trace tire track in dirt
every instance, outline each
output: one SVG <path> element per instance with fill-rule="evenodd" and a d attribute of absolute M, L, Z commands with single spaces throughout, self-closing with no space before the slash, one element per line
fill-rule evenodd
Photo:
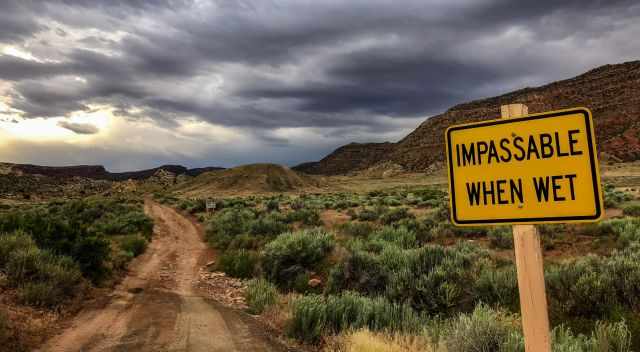
<path fill-rule="evenodd" d="M 198 229 L 191 221 L 170 208 L 148 200 L 145 204 L 145 212 L 155 220 L 154 239 L 145 252 L 131 263 L 128 275 L 114 290 L 106 307 L 85 309 L 72 320 L 69 327 L 46 343 L 39 351 L 190 351 L 194 352 L 207 351 L 243 352 L 248 351 L 285 351 L 282 347 L 270 340 L 265 331 L 242 315 L 198 295 L 193 286 L 198 279 L 198 270 L 202 263 L 206 262 L 207 246 L 202 240 Z"/>

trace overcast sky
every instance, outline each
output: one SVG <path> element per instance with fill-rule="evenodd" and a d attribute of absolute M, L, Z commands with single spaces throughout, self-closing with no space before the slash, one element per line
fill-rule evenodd
<path fill-rule="evenodd" d="M 571 77 L 603 64 L 640 59 L 640 1 L 630 1 L 392 0 L 229 1 L 117 0 L 38 1 L 2 0 L 0 4 L 0 161 L 37 163 L 49 165 L 102 164 L 114 171 L 152 167 L 165 163 L 177 163 L 192 167 L 212 165 L 230 166 L 261 161 L 291 164 L 318 159 L 339 146 L 354 141 L 398 141 L 425 119 L 455 104 Z"/>

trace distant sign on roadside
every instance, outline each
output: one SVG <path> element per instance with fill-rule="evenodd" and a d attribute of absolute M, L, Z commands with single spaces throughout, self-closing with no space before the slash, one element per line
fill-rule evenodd
<path fill-rule="evenodd" d="M 206 202 L 206 210 L 209 211 L 214 211 L 216 208 L 216 204 L 214 200 L 212 199 L 207 199 Z"/>
<path fill-rule="evenodd" d="M 510 224 L 557 222 L 575 222 L 598 221 L 603 215 L 603 204 L 592 119 L 590 111 L 584 107 L 508 119 L 502 119 L 452 126 L 445 131 L 452 221 L 457 225 Z"/>

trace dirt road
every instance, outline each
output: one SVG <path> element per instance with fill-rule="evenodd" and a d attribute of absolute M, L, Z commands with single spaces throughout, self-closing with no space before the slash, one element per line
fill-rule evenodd
<path fill-rule="evenodd" d="M 262 329 L 249 318 L 198 295 L 193 285 L 197 279 L 199 267 L 206 261 L 207 249 L 195 225 L 172 209 L 147 200 L 144 211 L 155 220 L 154 237 L 146 252 L 131 263 L 129 274 L 116 289 L 106 307 L 87 309 L 81 312 L 63 332 L 46 343 L 39 351 L 226 351 L 284 351 L 281 347 L 269 340 Z"/>

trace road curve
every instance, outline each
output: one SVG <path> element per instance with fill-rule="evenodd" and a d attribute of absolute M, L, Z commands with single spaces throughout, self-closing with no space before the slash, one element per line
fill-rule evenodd
<path fill-rule="evenodd" d="M 114 290 L 106 307 L 85 309 L 78 314 L 64 331 L 47 342 L 39 351 L 65 352 L 78 351 L 221 351 L 229 352 L 262 351 L 285 351 L 282 347 L 267 338 L 266 333 L 250 319 L 239 313 L 225 308 L 216 303 L 199 296 L 193 287 L 198 277 L 198 270 L 206 256 L 207 248 L 196 227 L 191 221 L 170 208 L 148 200 L 145 204 L 145 212 L 155 220 L 154 237 L 146 252 L 131 263 L 128 275 Z"/>

